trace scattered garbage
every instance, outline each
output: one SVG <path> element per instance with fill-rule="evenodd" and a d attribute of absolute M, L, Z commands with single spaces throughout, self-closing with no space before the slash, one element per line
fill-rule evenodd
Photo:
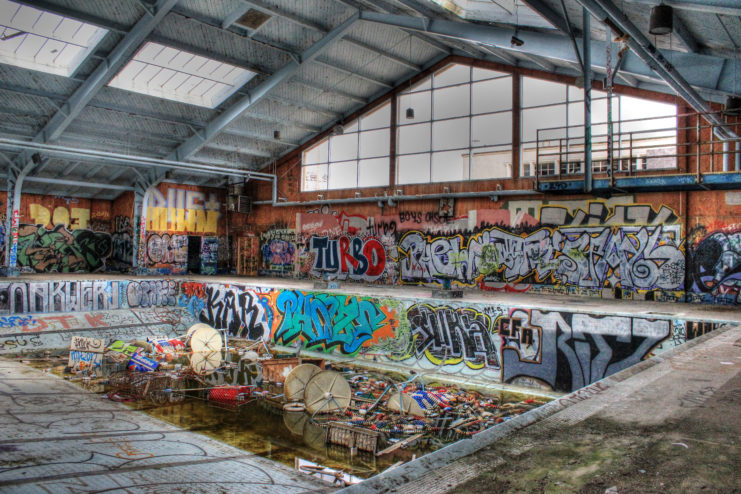
<path fill-rule="evenodd" d="M 463 438 L 469 437 L 543 404 L 547 401 L 528 397 L 513 402 L 456 386 L 429 382 L 420 373 L 405 377 L 315 358 L 303 358 L 298 354 L 280 355 L 266 343 L 232 339 L 204 323 L 195 324 L 182 338 L 167 338 L 156 335 L 130 341 L 114 340 L 106 346 L 104 341 L 87 338 L 76 339 L 71 345 L 67 370 L 71 379 L 105 386 L 105 398 L 123 402 L 144 402 L 157 406 L 173 405 L 187 399 L 200 400 L 208 406 L 238 412 L 247 405 L 258 403 L 272 414 L 279 415 L 290 434 L 302 437 L 303 443 L 314 448 L 341 448 L 351 457 L 392 458 L 387 462 L 396 466 L 408 460 L 411 454 L 401 454 L 406 449 L 421 454 Z M 337 484 L 348 485 L 357 481 L 357 476 L 301 459 L 296 468 Z M 234 377 L 239 374 L 248 376 L 247 380 Z"/>

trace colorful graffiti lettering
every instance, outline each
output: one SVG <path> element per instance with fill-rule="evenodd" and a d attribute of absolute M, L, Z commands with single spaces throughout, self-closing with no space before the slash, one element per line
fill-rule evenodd
<path fill-rule="evenodd" d="M 467 237 L 461 234 L 433 238 L 415 230 L 404 234 L 399 243 L 401 278 L 402 284 L 439 283 L 444 279 L 452 279 L 460 285 L 474 286 L 483 280 L 512 283 L 535 283 L 578 286 L 584 288 L 620 287 L 630 289 L 650 290 L 655 288 L 682 290 L 684 281 L 684 257 L 680 248 L 681 238 L 679 226 L 671 227 L 572 227 L 553 230 L 544 228 L 528 235 L 519 235 L 506 232 L 495 227 Z"/>
<path fill-rule="evenodd" d="M 383 337 L 393 336 L 393 332 L 395 313 L 388 311 L 371 300 L 339 295 L 305 293 L 300 291 L 284 290 L 277 296 L 276 307 L 282 318 L 280 325 L 273 336 L 273 341 L 278 344 L 287 345 L 299 340 L 307 349 L 329 351 L 336 348 L 343 354 L 356 354 L 361 346 Z"/>
<path fill-rule="evenodd" d="M 376 238 L 366 238 L 341 236 L 338 240 L 325 237 L 312 236 L 310 246 L 311 250 L 315 255 L 312 274 L 320 277 L 328 275 L 341 279 L 348 279 L 374 281 L 381 277 L 386 267 L 386 253 L 382 244 Z"/>
<path fill-rule="evenodd" d="M 18 233 L 18 242 L 17 261 L 19 266 L 29 268 L 37 272 L 95 272 L 103 269 L 106 261 L 111 252 L 111 238 L 110 234 L 81 229 L 69 230 L 63 225 L 59 225 L 50 230 L 33 225 L 22 225 Z"/>
<path fill-rule="evenodd" d="M 148 208 L 146 216 L 147 220 L 146 226 L 148 230 L 167 232 L 217 233 L 221 204 L 216 193 L 212 193 L 207 197 L 205 192 L 187 190 L 170 187 L 167 191 L 167 198 L 159 190 L 155 189 L 152 194 L 152 205 Z"/>
<path fill-rule="evenodd" d="M 426 304 L 415 304 L 408 309 L 407 314 L 414 339 L 414 345 L 417 358 L 425 357 L 437 365 L 455 365 L 463 362 L 472 369 L 480 369 L 484 367 L 500 369 L 491 317 L 473 308 L 454 308 L 447 306 L 433 306 Z"/>
<path fill-rule="evenodd" d="M 187 269 L 188 243 L 188 236 L 152 233 L 148 235 L 147 239 L 146 258 L 146 266 L 156 268 L 168 268 L 172 274 L 184 273 Z"/>
<path fill-rule="evenodd" d="M 112 267 L 116 269 L 124 269 L 132 267 L 134 246 L 133 243 L 133 230 L 130 218 L 125 216 L 116 216 L 114 220 L 114 229 L 111 236 L 112 244 L 112 250 L 111 259 Z"/>
<path fill-rule="evenodd" d="M 170 280 L 159 280 L 155 281 L 132 281 L 127 283 L 126 292 L 127 303 L 129 307 L 145 307 L 172 306 L 176 304 L 177 288 L 177 282 Z"/>
<path fill-rule="evenodd" d="M 208 275 L 215 275 L 217 271 L 218 261 L 218 256 L 219 244 L 218 237 L 203 237 L 201 240 L 201 274 Z"/>

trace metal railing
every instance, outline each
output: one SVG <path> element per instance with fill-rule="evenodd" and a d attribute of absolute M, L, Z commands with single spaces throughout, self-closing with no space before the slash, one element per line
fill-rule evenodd
<path fill-rule="evenodd" d="M 695 173 L 699 183 L 702 173 L 741 171 L 741 138 L 723 139 L 718 137 L 719 126 L 708 122 L 706 113 L 687 113 L 682 114 L 636 119 L 617 120 L 612 123 L 614 130 L 610 136 L 607 123 L 592 124 L 592 130 L 602 127 L 607 131 L 592 135 L 592 161 L 594 174 L 605 174 L 613 180 L 617 176 L 628 176 L 666 170 L 675 170 L 681 173 Z M 538 129 L 535 141 L 522 143 L 523 163 L 535 164 L 534 176 L 537 186 L 539 179 L 584 174 L 584 155 L 586 146 L 583 125 L 573 125 Z M 728 122 L 722 127 L 732 130 L 736 135 L 741 134 L 741 122 Z M 720 112 L 712 113 L 727 121 L 727 116 Z M 526 159 L 525 155 L 534 153 L 536 161 Z M 671 119 L 675 125 L 667 125 Z"/>

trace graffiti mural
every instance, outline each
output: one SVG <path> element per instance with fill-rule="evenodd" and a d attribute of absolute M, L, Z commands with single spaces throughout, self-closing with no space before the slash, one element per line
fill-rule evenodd
<path fill-rule="evenodd" d="M 110 268 L 118 270 L 123 270 L 131 268 L 133 260 L 133 226 L 130 218 L 126 216 L 116 216 L 114 219 L 114 228 L 111 236 L 112 248 Z"/>
<path fill-rule="evenodd" d="M 289 345 L 299 341 L 306 349 L 313 350 L 330 351 L 335 349 L 344 354 L 356 354 L 362 346 L 380 338 L 392 336 L 396 314 L 368 299 L 363 299 L 351 296 L 310 293 L 284 289 L 277 297 L 276 308 L 282 319 L 278 328 L 273 336 L 273 341 L 278 344 Z"/>
<path fill-rule="evenodd" d="M 178 289 L 177 282 L 170 280 L 154 280 L 152 281 L 131 281 L 127 283 L 126 290 L 126 300 L 128 307 L 145 307 L 172 306 L 176 304 L 177 295 Z"/>
<path fill-rule="evenodd" d="M 596 316 L 585 314 L 559 312 L 512 310 L 507 321 L 503 321 L 500 330 L 502 341 L 502 380 L 509 383 L 519 376 L 538 379 L 556 390 L 570 391 L 580 388 L 626 368 L 642 360 L 657 344 L 671 335 L 672 321 L 616 316 Z"/>
<path fill-rule="evenodd" d="M 215 275 L 217 271 L 218 261 L 219 241 L 218 237 L 203 237 L 201 240 L 201 274 L 206 275 Z"/>
<path fill-rule="evenodd" d="M 294 270 L 293 266 L 295 261 L 296 247 L 296 235 L 293 230 L 273 228 L 262 233 L 260 237 L 261 245 L 262 262 L 260 267 L 259 274 L 266 276 L 291 276 Z"/>
<path fill-rule="evenodd" d="M 346 279 L 372 281 L 379 279 L 384 272 L 386 265 L 386 252 L 380 241 L 374 238 L 368 238 L 341 236 L 337 239 L 330 239 L 326 237 L 311 236 L 310 248 L 315 257 L 312 269 L 312 275 L 319 277 L 328 277 L 334 279 Z"/>
<path fill-rule="evenodd" d="M 253 340 L 268 339 L 270 335 L 270 320 L 272 316 L 272 309 L 261 302 L 261 296 L 250 290 L 238 288 L 232 288 L 222 285 L 209 285 L 205 289 L 205 305 L 200 314 L 201 321 L 217 329 L 225 329 L 233 336 L 247 338 Z M 271 312 L 266 314 L 266 309 Z"/>
<path fill-rule="evenodd" d="M 186 233 L 217 234 L 218 220 L 220 216 L 221 203 L 217 193 L 211 193 L 207 196 L 205 192 L 188 190 L 171 187 L 167 189 L 166 197 L 157 189 L 153 190 L 151 204 L 148 208 L 146 217 L 147 219 L 146 230 L 172 233 L 181 232 Z"/>
<path fill-rule="evenodd" d="M 694 248 L 691 253 L 689 270 L 692 282 L 692 291 L 699 295 L 702 300 L 717 303 L 735 304 L 741 302 L 741 232 L 736 231 L 732 232 L 716 231 L 702 239 Z"/>
<path fill-rule="evenodd" d="M 472 369 L 488 368 L 500 369 L 495 333 L 490 316 L 473 308 L 454 308 L 447 306 L 433 306 L 426 304 L 415 304 L 408 309 L 407 317 L 411 326 L 416 357 L 420 358 L 425 357 L 437 365 L 453 365 L 463 362 Z"/>
<path fill-rule="evenodd" d="M 81 272 L 95 272 L 104 269 L 106 261 L 110 255 L 112 246 L 110 234 L 95 232 L 84 229 L 68 230 L 64 225 L 58 225 L 51 229 L 34 225 L 21 225 L 18 231 L 17 256 L 17 266 L 36 272 L 58 272 L 62 273 Z"/>
<path fill-rule="evenodd" d="M 493 227 L 471 235 L 430 236 L 418 231 L 404 233 L 399 242 L 400 281 L 405 284 L 441 283 L 445 278 L 463 286 L 474 286 L 484 281 L 562 285 L 599 289 L 610 287 L 618 287 L 629 290 L 684 290 L 684 256 L 679 225 L 666 226 L 612 227 L 580 227 L 541 228 L 529 234 L 515 234 Z"/>
<path fill-rule="evenodd" d="M 165 269 L 172 274 L 181 274 L 187 272 L 188 242 L 188 237 L 183 235 L 176 235 L 153 233 L 147 234 L 146 251 L 146 266 L 152 268 L 161 268 Z"/>

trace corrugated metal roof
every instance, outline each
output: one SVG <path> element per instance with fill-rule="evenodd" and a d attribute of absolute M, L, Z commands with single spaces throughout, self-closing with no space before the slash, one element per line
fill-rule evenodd
<path fill-rule="evenodd" d="M 216 116 L 248 97 L 270 77 L 354 13 L 356 7 L 381 12 L 456 20 L 455 14 L 428 0 L 221 0 L 217 2 L 181 0 L 153 31 L 148 40 L 261 72 L 214 110 L 134 93 L 106 86 L 99 90 L 57 141 L 61 144 L 162 158 L 207 126 Z M 365 104 L 369 99 L 386 91 L 446 53 L 465 54 L 500 61 L 473 43 L 406 31 L 395 27 L 359 21 L 312 62 L 302 64 L 296 73 L 271 90 L 267 97 L 253 104 L 196 153 L 192 159 L 234 167 L 252 168 L 269 162 Z M 44 3 L 57 13 L 82 19 L 111 30 L 72 79 L 0 64 L 0 135 L 8 137 L 31 139 L 115 47 L 146 12 L 140 1 L 48 0 Z M 733 58 L 741 42 L 741 17 L 677 9 L 676 14 L 702 52 Z M 98 181 L 114 176 L 116 183 L 131 183 L 139 177 L 133 170 L 97 163 L 72 166 L 73 160 L 55 158 L 42 170 L 42 176 L 83 177 L 90 170 Z M 651 7 L 642 0 L 625 0 L 621 7 L 635 24 L 646 31 Z M 255 32 L 230 23 L 250 7 L 269 13 L 271 18 Z M 676 34 L 651 38 L 659 47 L 683 51 L 688 49 Z M 569 20 L 576 29 L 581 29 L 582 8 L 577 0 L 564 0 Z M 573 66 L 561 61 L 534 59 L 538 62 L 577 75 Z M 508 57 L 523 67 L 538 68 L 532 59 L 509 52 Z M 605 27 L 593 21 L 591 37 L 604 40 Z M 554 12 L 561 13 L 560 0 L 540 0 Z M 280 131 L 280 141 L 274 139 L 275 130 Z M 735 70 L 732 61 L 727 70 Z"/>

